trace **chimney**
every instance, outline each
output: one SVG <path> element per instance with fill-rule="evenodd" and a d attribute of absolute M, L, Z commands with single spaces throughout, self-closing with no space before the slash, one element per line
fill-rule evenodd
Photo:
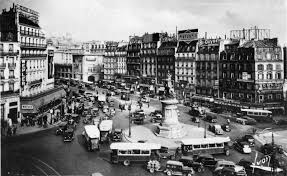
<path fill-rule="evenodd" d="M 225 35 L 225 40 L 226 38 L 226 33 Z"/>
<path fill-rule="evenodd" d="M 245 29 L 243 28 L 242 32 L 243 30 L 243 39 L 245 39 Z"/>
<path fill-rule="evenodd" d="M 205 32 L 205 39 L 207 39 L 207 32 Z"/>

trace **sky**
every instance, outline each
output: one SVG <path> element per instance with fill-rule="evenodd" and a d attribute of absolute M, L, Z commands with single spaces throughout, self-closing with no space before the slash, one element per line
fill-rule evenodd
<path fill-rule="evenodd" d="M 13 3 L 17 3 L 37 11 L 40 13 L 40 24 L 43 29 L 49 35 L 62 35 L 69 32 L 76 40 L 84 41 L 97 40 L 127 40 L 130 35 L 143 35 L 144 33 L 161 32 L 176 33 L 176 26 L 178 30 L 199 28 L 199 36 L 204 36 L 205 31 L 210 38 L 229 36 L 230 30 L 248 28 L 256 26 L 263 29 L 271 29 L 271 37 L 278 37 L 281 44 L 287 44 L 287 0 L 190 0 L 0 0 L 0 9 L 11 7 Z"/>

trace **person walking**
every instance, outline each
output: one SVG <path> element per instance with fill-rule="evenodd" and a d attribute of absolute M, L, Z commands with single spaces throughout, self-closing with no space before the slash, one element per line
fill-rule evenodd
<path fill-rule="evenodd" d="M 17 125 L 15 123 L 13 126 L 13 135 L 16 135 L 17 127 Z"/>

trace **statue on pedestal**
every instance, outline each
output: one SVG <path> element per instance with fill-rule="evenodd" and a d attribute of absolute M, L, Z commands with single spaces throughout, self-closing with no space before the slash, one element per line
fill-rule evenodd
<path fill-rule="evenodd" d="M 166 99 L 175 99 L 176 97 L 174 89 L 172 84 L 172 80 L 171 78 L 172 76 L 168 70 L 167 79 L 167 83 L 165 89 L 165 93 Z"/>

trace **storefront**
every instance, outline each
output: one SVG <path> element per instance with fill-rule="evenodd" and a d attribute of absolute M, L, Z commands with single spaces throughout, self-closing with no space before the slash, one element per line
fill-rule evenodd
<path fill-rule="evenodd" d="M 37 94 L 38 95 L 27 97 L 22 97 L 20 98 L 21 104 L 21 112 L 23 116 L 30 115 L 35 115 L 41 112 L 45 112 L 47 110 L 51 108 L 59 102 L 61 102 L 61 100 L 66 94 L 65 90 L 62 88 L 54 88 L 45 92 Z"/>

